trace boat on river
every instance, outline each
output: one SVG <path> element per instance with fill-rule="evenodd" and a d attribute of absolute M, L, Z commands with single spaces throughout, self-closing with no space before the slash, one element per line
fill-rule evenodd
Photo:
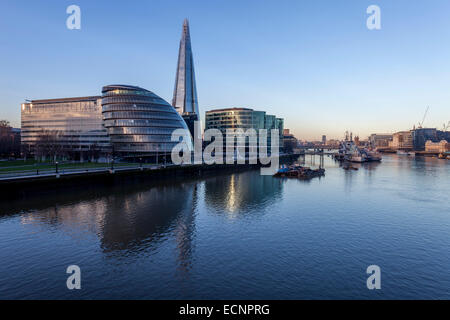
<path fill-rule="evenodd" d="M 400 150 L 398 150 L 397 153 L 397 155 L 407 156 L 411 156 L 413 157 L 415 156 L 415 152 L 406 151 Z"/>
<path fill-rule="evenodd" d="M 298 165 L 294 165 L 288 166 L 284 165 L 273 175 L 276 177 L 284 177 L 293 178 L 310 179 L 316 177 L 324 176 L 325 174 L 325 169 L 321 168 L 317 169 L 311 169 L 311 168 Z"/>
<path fill-rule="evenodd" d="M 347 141 L 342 142 L 339 151 L 339 155 L 340 155 L 339 159 L 346 161 L 358 163 L 371 162 L 381 161 L 382 157 L 380 153 L 374 150 L 367 148 L 357 146 L 353 141 Z"/>

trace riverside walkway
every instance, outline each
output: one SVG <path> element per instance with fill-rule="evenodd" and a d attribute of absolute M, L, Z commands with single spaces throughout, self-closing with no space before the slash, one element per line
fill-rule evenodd
<path fill-rule="evenodd" d="M 46 182 L 61 182 L 70 180 L 90 178 L 104 178 L 122 176 L 141 176 L 156 175 L 165 176 L 191 174 L 198 174 L 203 172 L 228 169 L 235 170 L 242 168 L 255 167 L 260 167 L 262 164 L 217 164 L 213 165 L 199 164 L 187 164 L 177 165 L 164 163 L 158 164 L 133 163 L 95 164 L 79 165 L 66 163 L 57 165 L 55 164 L 39 165 L 35 164 L 29 165 L 22 165 L 5 168 L 0 166 L 0 188 L 7 188 L 14 185 L 33 184 L 38 184 Z M 287 160 L 294 160 L 299 154 L 287 154 L 280 156 L 280 161 Z"/>
<path fill-rule="evenodd" d="M 95 166 L 97 167 L 79 168 L 62 168 L 58 170 L 56 168 L 50 169 L 49 168 L 43 169 L 38 168 L 19 171 L 12 171 L 0 172 L 0 181 L 9 181 L 50 177 L 59 178 L 65 176 L 99 173 L 110 173 L 132 171 L 155 170 L 167 167 L 173 166 L 172 164 L 164 165 L 119 165 L 115 166 L 107 165 L 103 167 Z"/>

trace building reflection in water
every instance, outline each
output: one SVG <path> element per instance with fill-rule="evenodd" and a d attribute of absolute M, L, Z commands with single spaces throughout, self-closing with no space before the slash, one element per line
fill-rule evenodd
<path fill-rule="evenodd" d="M 73 192 L 53 194 L 14 201 L 9 207 L 0 206 L 0 211 L 2 215 L 21 212 L 21 223 L 48 229 L 58 229 L 74 239 L 83 239 L 94 236 L 98 238 L 100 243 L 100 248 L 106 256 L 116 257 L 125 256 L 129 258 L 157 250 L 159 245 L 169 239 L 175 239 L 180 269 L 186 270 L 190 269 L 195 229 L 195 218 L 197 198 L 197 180 L 177 183 L 159 183 L 150 187 L 124 185 L 99 191 L 102 187 L 95 186 L 88 190 L 78 190 Z"/>
<path fill-rule="evenodd" d="M 120 184 L 114 186 L 94 185 L 33 195 L 29 194 L 25 197 L 0 206 L 0 215 L 19 214 L 23 224 L 52 231 L 57 230 L 81 243 L 93 237 L 106 257 L 132 259 L 150 255 L 163 246 L 174 246 L 179 270 L 187 273 L 191 268 L 196 232 L 196 217 L 199 198 L 204 202 L 208 212 L 224 212 L 231 218 L 237 218 L 245 213 L 254 214 L 262 213 L 264 208 L 280 200 L 282 195 L 283 180 L 267 176 L 261 176 L 259 170 L 254 170 L 240 173 L 216 175 L 210 176 L 203 180 L 193 180 L 189 181 L 148 183 Z"/>
<path fill-rule="evenodd" d="M 205 181 L 205 199 L 206 205 L 218 212 L 226 212 L 230 218 L 235 218 L 242 214 L 250 212 L 254 212 L 268 205 L 280 200 L 282 195 L 283 179 L 276 179 L 271 176 L 261 176 L 259 170 L 240 173 L 210 178 Z"/>

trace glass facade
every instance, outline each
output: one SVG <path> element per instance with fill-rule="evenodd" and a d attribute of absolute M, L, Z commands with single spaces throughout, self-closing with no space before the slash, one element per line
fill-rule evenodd
<path fill-rule="evenodd" d="M 28 155 L 33 155 L 37 158 L 46 159 L 51 158 L 55 159 L 59 158 L 82 159 L 97 158 L 108 152 L 110 147 L 109 138 L 106 130 L 103 125 L 102 118 L 101 97 L 95 96 L 88 97 L 42 100 L 35 100 L 29 103 L 22 104 L 21 113 L 21 127 L 22 151 Z"/>
<path fill-rule="evenodd" d="M 177 129 L 186 129 L 186 135 L 184 138 L 189 144 L 188 148 L 192 149 L 192 141 L 185 122 L 172 106 L 164 100 L 152 92 L 138 87 L 119 85 L 111 85 L 103 87 L 102 94 L 102 104 L 104 124 L 108 131 L 111 141 L 114 154 L 124 157 L 131 157 L 170 154 L 173 147 L 179 142 L 172 142 L 171 139 L 172 132 Z"/>
<path fill-rule="evenodd" d="M 219 129 L 225 135 L 227 129 L 236 129 L 240 128 L 245 130 L 248 129 L 253 128 L 253 110 L 244 108 L 234 108 L 230 109 L 223 109 L 210 111 L 206 112 L 205 125 L 206 123 L 205 130 L 214 128 Z"/>
<path fill-rule="evenodd" d="M 259 129 L 268 129 L 267 145 L 271 146 L 271 138 L 270 129 L 279 129 L 279 146 L 282 147 L 283 132 L 284 126 L 284 120 L 271 115 L 267 115 L 265 111 L 254 111 L 253 109 L 245 108 L 229 108 L 227 109 L 219 109 L 206 112 L 205 123 L 205 130 L 212 129 L 218 129 L 225 135 L 227 129 L 243 129 L 245 130 L 253 128 L 258 132 Z"/>
<path fill-rule="evenodd" d="M 197 115 L 197 120 L 199 120 L 198 100 L 197 96 L 194 66 L 190 35 L 188 19 L 186 19 L 183 24 L 183 29 L 180 43 L 176 77 L 174 92 L 172 104 L 180 115 L 188 114 L 193 114 Z"/>
<path fill-rule="evenodd" d="M 438 130 L 434 128 L 419 128 L 412 131 L 413 146 L 414 150 L 419 151 L 425 151 L 425 146 L 427 141 L 436 142 L 440 142 L 441 140 L 445 140 L 450 141 L 450 131 L 444 131 Z"/>

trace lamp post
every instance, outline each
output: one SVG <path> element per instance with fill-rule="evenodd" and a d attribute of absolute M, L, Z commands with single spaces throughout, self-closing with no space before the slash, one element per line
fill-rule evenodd
<path fill-rule="evenodd" d="M 55 162 L 56 171 L 57 175 L 59 173 L 58 168 L 58 161 Z"/>

